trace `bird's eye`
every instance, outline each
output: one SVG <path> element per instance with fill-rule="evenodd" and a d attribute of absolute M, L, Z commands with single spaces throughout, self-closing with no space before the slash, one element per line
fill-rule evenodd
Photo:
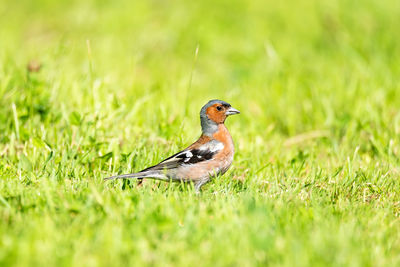
<path fill-rule="evenodd" d="M 222 107 L 221 106 L 217 106 L 217 110 L 220 111 L 222 110 Z"/>

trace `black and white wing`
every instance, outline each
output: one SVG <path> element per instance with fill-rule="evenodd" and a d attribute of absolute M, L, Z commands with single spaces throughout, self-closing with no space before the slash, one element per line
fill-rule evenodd
<path fill-rule="evenodd" d="M 176 168 L 183 165 L 195 164 L 201 162 L 213 159 L 213 158 L 218 152 L 224 148 L 223 144 L 218 141 L 214 140 L 195 148 L 189 148 L 182 151 L 176 154 L 175 154 L 156 165 L 145 169 L 140 172 L 152 170 L 163 170 Z"/>

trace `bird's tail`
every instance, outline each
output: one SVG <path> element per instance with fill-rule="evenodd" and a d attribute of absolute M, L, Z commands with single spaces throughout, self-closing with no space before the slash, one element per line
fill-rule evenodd
<path fill-rule="evenodd" d="M 131 178 L 136 179 L 148 178 L 162 180 L 168 180 L 168 178 L 165 174 L 160 172 L 161 171 L 150 170 L 148 171 L 143 171 L 136 173 L 120 175 L 104 178 L 104 181 L 108 180 L 121 179 L 127 179 Z"/>

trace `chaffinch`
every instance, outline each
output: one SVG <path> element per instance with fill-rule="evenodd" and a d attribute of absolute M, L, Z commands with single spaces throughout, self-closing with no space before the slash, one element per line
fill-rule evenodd
<path fill-rule="evenodd" d="M 103 180 L 107 180 L 134 178 L 139 179 L 148 178 L 166 181 L 175 181 L 192 182 L 197 193 L 203 185 L 210 181 L 211 177 L 224 174 L 229 168 L 233 160 L 234 152 L 234 146 L 232 138 L 224 123 L 226 119 L 229 115 L 239 114 L 240 112 L 232 107 L 229 103 L 219 100 L 212 100 L 203 106 L 200 112 L 200 117 L 202 134 L 198 140 L 183 150 L 169 157 L 158 164 L 147 168 L 137 173 L 113 176 Z"/>

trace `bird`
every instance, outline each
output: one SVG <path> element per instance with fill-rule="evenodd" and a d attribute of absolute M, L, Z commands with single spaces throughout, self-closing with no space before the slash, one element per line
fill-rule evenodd
<path fill-rule="evenodd" d="M 200 119 L 202 132 L 198 140 L 181 151 L 169 157 L 157 164 L 135 173 L 114 176 L 106 178 L 103 180 L 126 179 L 133 178 L 141 180 L 147 178 L 165 181 L 173 181 L 193 183 L 196 193 L 199 193 L 202 186 L 210 181 L 213 177 L 224 174 L 231 166 L 235 152 L 233 140 L 227 128 L 224 123 L 227 117 L 231 115 L 239 114 L 240 112 L 225 101 L 215 99 L 209 101 L 200 109 Z"/>

